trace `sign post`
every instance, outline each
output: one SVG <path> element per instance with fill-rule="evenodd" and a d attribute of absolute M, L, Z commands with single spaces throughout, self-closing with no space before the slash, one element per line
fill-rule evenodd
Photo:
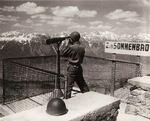
<path fill-rule="evenodd" d="M 112 62 L 112 75 L 111 88 L 111 96 L 114 96 L 115 86 L 116 78 L 115 80 L 116 70 L 116 60 L 115 62 L 116 57 L 116 53 L 113 53 L 112 56 L 113 61 Z"/>

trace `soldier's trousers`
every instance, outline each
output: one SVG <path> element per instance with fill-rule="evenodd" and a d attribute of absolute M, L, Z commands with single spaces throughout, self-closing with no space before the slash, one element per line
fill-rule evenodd
<path fill-rule="evenodd" d="M 74 85 L 74 82 L 76 82 L 81 92 L 84 93 L 89 91 L 88 85 L 86 83 L 83 76 L 83 70 L 81 65 L 79 64 L 80 65 L 68 64 L 67 71 L 67 79 L 68 83 L 67 87 L 66 98 L 70 98 L 71 96 L 72 89 Z"/>

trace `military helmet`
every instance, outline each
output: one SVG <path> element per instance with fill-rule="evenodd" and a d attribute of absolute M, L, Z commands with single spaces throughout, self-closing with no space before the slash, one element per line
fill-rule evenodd
<path fill-rule="evenodd" d="M 68 109 L 67 109 L 65 104 L 63 100 L 59 98 L 54 98 L 50 100 L 47 105 L 47 109 L 46 112 L 51 115 L 57 116 L 65 114 L 68 112 Z"/>
<path fill-rule="evenodd" d="M 72 42 L 79 41 L 80 37 L 80 33 L 76 31 L 75 31 L 71 33 L 70 36 L 70 38 L 74 41 Z"/>

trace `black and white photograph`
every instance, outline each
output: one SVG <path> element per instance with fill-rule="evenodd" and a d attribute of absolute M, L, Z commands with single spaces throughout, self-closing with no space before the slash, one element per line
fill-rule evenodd
<path fill-rule="evenodd" d="M 30 0 L 0 0 L 0 121 L 150 121 L 150 0 Z"/>

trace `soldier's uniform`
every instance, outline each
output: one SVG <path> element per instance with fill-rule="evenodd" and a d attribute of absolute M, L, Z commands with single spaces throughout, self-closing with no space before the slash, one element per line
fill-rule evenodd
<path fill-rule="evenodd" d="M 74 82 L 76 82 L 80 89 L 82 93 L 90 91 L 89 90 L 89 89 L 84 79 L 83 74 L 83 70 L 81 64 L 83 61 L 85 53 L 85 49 L 83 45 L 81 45 L 80 41 L 79 43 L 80 35 L 78 32 L 72 32 L 70 35 L 70 36 L 72 40 L 72 44 L 71 44 L 67 46 L 66 47 L 62 52 L 62 53 L 64 57 L 68 57 L 68 61 L 67 74 L 68 83 L 67 88 L 67 97 L 65 98 L 70 98 L 71 96 L 71 92 L 74 85 Z"/>

